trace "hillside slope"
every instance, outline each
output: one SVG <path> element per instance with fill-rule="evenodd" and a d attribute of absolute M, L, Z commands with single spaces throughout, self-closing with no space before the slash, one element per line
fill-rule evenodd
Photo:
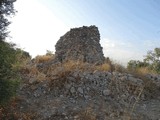
<path fill-rule="evenodd" d="M 39 65 L 33 64 L 29 64 L 28 67 L 21 72 L 21 74 L 23 81 L 18 91 L 18 95 L 16 105 L 10 110 L 19 114 L 18 116 L 19 120 L 21 118 L 25 120 L 35 119 L 36 120 L 130 120 L 158 120 L 160 117 L 160 76 L 156 75 L 148 75 L 144 78 L 140 78 L 131 74 L 123 72 L 121 73 L 117 71 L 109 72 L 109 70 L 96 69 L 99 68 L 89 64 L 81 63 L 77 63 L 71 62 L 69 63 L 52 65 L 48 65 L 40 68 Z"/>

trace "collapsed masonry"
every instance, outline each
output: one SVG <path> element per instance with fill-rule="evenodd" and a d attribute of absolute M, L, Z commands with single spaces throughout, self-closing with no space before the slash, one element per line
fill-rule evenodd
<path fill-rule="evenodd" d="M 72 29 L 63 36 L 61 37 L 60 38 L 55 47 L 56 49 L 55 56 L 55 60 L 61 62 L 63 62 L 69 60 L 76 60 L 84 62 L 92 63 L 97 64 L 101 64 L 103 63 L 105 59 L 102 50 L 102 48 L 99 42 L 100 42 L 100 35 L 97 27 L 96 26 L 92 26 L 88 27 L 86 26 L 82 26 L 84 27 L 76 28 Z"/>

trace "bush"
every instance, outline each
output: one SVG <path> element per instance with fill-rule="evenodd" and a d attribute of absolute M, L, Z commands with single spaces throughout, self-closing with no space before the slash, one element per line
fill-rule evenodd
<path fill-rule="evenodd" d="M 54 60 L 54 56 L 46 55 L 40 55 L 42 56 L 39 55 L 37 56 L 36 56 L 34 60 L 36 64 L 37 63 L 43 63 L 51 61 L 53 58 Z"/>
<path fill-rule="evenodd" d="M 143 61 L 130 60 L 128 63 L 127 69 L 128 67 L 128 69 L 133 71 L 134 70 L 141 69 L 139 68 L 144 68 L 151 72 L 158 73 L 159 75 L 160 71 L 160 48 L 156 48 L 152 51 L 149 51 L 143 60 Z"/>
<path fill-rule="evenodd" d="M 8 34 L 9 32 L 7 30 L 9 24 L 11 23 L 8 18 L 9 17 L 12 15 L 14 15 L 15 12 L 13 4 L 16 0 L 0 0 L 0 35 L 0 105 L 1 105 L 9 100 L 15 93 L 17 86 L 18 77 L 16 73 L 13 69 L 12 66 L 15 62 L 17 60 L 16 58 L 16 54 L 17 54 L 15 49 L 14 48 L 14 44 L 11 44 L 7 43 L 4 41 L 7 36 L 8 38 Z"/>
<path fill-rule="evenodd" d="M 13 68 L 12 66 L 17 62 L 17 55 L 18 55 L 17 51 L 14 47 L 14 44 L 7 43 L 3 41 L 0 41 L 0 103 L 1 105 L 5 103 L 10 100 L 10 98 L 16 94 L 16 90 L 18 86 L 19 81 L 19 77 L 17 73 Z"/>
<path fill-rule="evenodd" d="M 19 81 L 17 80 L 9 80 L 1 79 L 0 82 L 0 105 L 2 105 L 8 102 L 12 96 L 14 96 L 16 93 L 17 88 L 19 84 Z"/>

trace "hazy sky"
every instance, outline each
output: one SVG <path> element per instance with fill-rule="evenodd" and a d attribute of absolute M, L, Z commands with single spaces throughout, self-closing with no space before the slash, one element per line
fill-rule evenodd
<path fill-rule="evenodd" d="M 47 50 L 55 51 L 54 47 L 59 38 L 72 28 L 77 27 L 95 25 L 98 27 L 101 35 L 101 44 L 103 48 L 104 55 L 111 58 L 116 61 L 123 64 L 127 63 L 127 61 L 132 59 L 141 60 L 148 50 L 152 50 L 156 47 L 160 47 L 160 0 L 18 0 L 15 4 L 15 8 L 18 12 L 14 18 L 13 17 L 13 22 L 10 27 L 12 39 L 10 40 L 16 43 L 22 48 L 30 53 L 33 57 L 37 55 L 45 54 Z"/>

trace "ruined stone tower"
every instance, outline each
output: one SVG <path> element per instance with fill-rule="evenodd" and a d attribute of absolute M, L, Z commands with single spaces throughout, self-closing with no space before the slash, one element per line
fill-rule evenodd
<path fill-rule="evenodd" d="M 60 62 L 63 62 L 69 60 L 77 60 L 90 63 L 97 64 L 101 64 L 103 63 L 105 58 L 104 57 L 101 45 L 100 44 L 100 35 L 97 27 L 96 26 L 92 26 L 88 27 L 86 26 L 85 26 L 78 28 L 74 28 L 72 29 L 63 36 L 61 37 L 60 38 L 56 44 L 55 49 L 56 47 L 55 58 L 56 60 Z"/>

